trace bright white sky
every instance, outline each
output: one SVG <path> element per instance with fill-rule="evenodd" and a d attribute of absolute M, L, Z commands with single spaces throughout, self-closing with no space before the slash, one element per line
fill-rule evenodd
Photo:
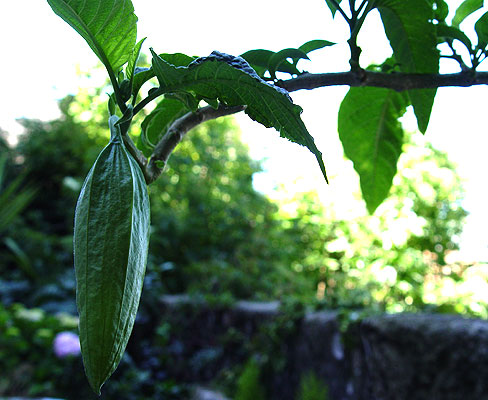
<path fill-rule="evenodd" d="M 148 36 L 143 50 L 153 47 L 156 52 L 179 52 L 201 56 L 217 50 L 237 55 L 254 48 L 277 50 L 289 47 L 297 47 L 310 39 L 325 39 L 341 43 L 347 41 L 347 27 L 339 18 L 333 22 L 324 0 L 250 0 L 237 2 L 225 0 L 190 0 L 158 2 L 145 0 L 132 0 L 138 18 L 138 38 Z M 28 0 L 17 0 L 3 6 L 0 16 L 0 37 L 3 59 L 0 65 L 0 80 L 2 91 L 0 99 L 0 127 L 14 135 L 22 131 L 15 120 L 20 117 L 49 119 L 58 117 L 57 100 L 69 93 L 75 94 L 82 83 L 77 75 L 78 65 L 86 71 L 97 63 L 97 59 L 76 32 L 52 12 L 46 1 Z M 267 171 L 256 179 L 257 186 L 264 191 L 277 185 L 284 185 L 289 191 L 318 188 L 322 198 L 333 199 L 335 203 L 347 203 L 351 197 L 350 176 L 345 176 L 344 163 L 337 133 L 337 112 L 342 98 L 347 91 L 347 87 L 334 87 L 292 93 L 293 100 L 304 108 L 303 119 L 323 153 L 331 183 L 326 187 L 314 157 L 306 150 L 280 139 L 274 130 L 266 129 L 240 115 L 238 119 L 254 158 L 267 158 L 265 165 Z M 464 205 L 471 213 L 465 231 L 463 248 L 473 259 L 488 260 L 486 226 L 488 215 L 486 183 L 485 173 L 488 169 L 486 119 L 486 87 L 446 88 L 439 89 L 427 135 L 428 139 L 437 147 L 447 151 L 451 159 L 459 164 L 459 174 L 466 179 L 467 196 Z M 376 15 L 370 15 L 367 20 L 359 39 L 363 52 L 361 60 L 363 65 L 382 61 L 391 53 Z M 346 45 L 338 45 L 311 53 L 312 63 L 305 62 L 300 66 L 311 72 L 344 71 L 348 69 L 348 49 Z M 448 1 L 453 11 L 461 0 Z M 456 66 L 449 70 L 449 64 L 442 72 L 457 72 Z M 407 118 L 407 129 L 413 129 Z"/>

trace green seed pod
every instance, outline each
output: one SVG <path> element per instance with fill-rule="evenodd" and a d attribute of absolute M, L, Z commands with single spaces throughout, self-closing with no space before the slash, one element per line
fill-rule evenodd
<path fill-rule="evenodd" d="M 87 176 L 82 188 L 75 211 L 74 246 L 74 260 L 77 285 L 76 301 L 80 319 L 79 326 L 81 347 L 85 371 L 90 384 L 96 393 L 100 394 L 100 388 L 116 368 L 124 352 L 133 327 L 142 289 L 147 259 L 150 220 L 148 190 L 141 169 L 125 148 L 116 116 L 112 116 L 109 120 L 111 135 L 110 143 L 102 150 Z"/>

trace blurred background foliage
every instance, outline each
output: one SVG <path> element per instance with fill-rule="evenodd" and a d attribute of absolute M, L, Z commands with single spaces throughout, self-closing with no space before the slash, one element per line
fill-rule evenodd
<path fill-rule="evenodd" d="M 181 398 L 185 388 L 166 380 L 155 346 L 164 344 L 165 326 L 157 323 L 158 299 L 165 294 L 184 293 L 219 304 L 228 304 L 237 299 L 296 301 L 308 307 L 395 312 L 423 310 L 460 313 L 486 318 L 487 275 L 480 266 L 455 260 L 466 211 L 462 208 L 463 188 L 455 168 L 445 154 L 431 147 L 418 134 L 409 135 L 390 197 L 374 214 L 346 220 L 337 218 L 333 208 L 322 204 L 315 193 L 281 194 L 274 201 L 253 188 L 253 175 L 261 170 L 260 162 L 252 159 L 233 118 L 225 118 L 209 122 L 192 131 L 172 155 L 165 174 L 150 187 L 151 207 L 151 239 L 146 279 L 137 324 L 149 327 L 145 339 L 129 350 L 102 398 L 115 398 L 124 392 L 124 399 Z M 77 393 L 88 393 L 86 382 L 79 383 L 80 357 L 57 358 L 52 352 L 53 336 L 62 331 L 76 331 L 75 286 L 72 258 L 72 239 L 74 206 L 84 178 L 100 150 L 108 141 L 103 87 L 67 97 L 60 102 L 61 117 L 53 121 L 22 120 L 25 132 L 13 148 L 0 135 L 0 370 L 5 371 L 0 380 L 0 395 L 47 395 L 79 399 L 63 381 L 69 379 L 81 388 Z M 358 190 L 357 207 L 365 210 Z"/>

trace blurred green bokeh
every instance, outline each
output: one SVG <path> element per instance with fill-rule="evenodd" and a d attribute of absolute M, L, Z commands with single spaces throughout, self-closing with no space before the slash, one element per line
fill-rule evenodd
<path fill-rule="evenodd" d="M 190 132 L 174 153 L 163 176 L 150 187 L 152 221 L 150 251 L 144 290 L 136 325 L 147 325 L 146 340 L 132 345 L 102 397 L 131 399 L 182 398 L 186 388 L 169 380 L 158 356 L 162 325 L 153 318 L 158 315 L 158 298 L 167 293 L 186 293 L 213 303 L 228 304 L 238 299 L 296 301 L 309 307 L 381 312 L 420 311 L 456 312 L 486 318 L 487 276 L 482 267 L 454 260 L 466 212 L 461 206 L 462 185 L 454 166 L 443 153 L 424 143 L 415 135 L 409 136 L 390 197 L 372 217 L 362 213 L 353 219 L 338 219 L 333 208 L 322 205 L 316 193 L 281 193 L 279 201 L 270 199 L 253 188 L 253 175 L 261 169 L 259 161 L 252 160 L 233 119 L 227 118 L 207 123 Z M 0 395 L 19 395 L 73 398 L 92 398 L 81 371 L 80 357 L 57 358 L 52 350 L 55 334 L 65 331 L 76 332 L 75 285 L 72 263 L 72 238 L 74 207 L 84 178 L 99 151 L 108 141 L 107 118 L 101 90 L 80 92 L 77 97 L 66 97 L 60 104 L 61 118 L 48 122 L 24 120 L 25 132 L 15 147 L 7 147 L 5 140 L 0 142 L 2 167 L 0 197 L 8 191 L 8 204 L 17 199 L 20 205 L 0 230 L 0 369 Z M 364 205 L 358 194 L 357 207 L 364 210 Z"/>

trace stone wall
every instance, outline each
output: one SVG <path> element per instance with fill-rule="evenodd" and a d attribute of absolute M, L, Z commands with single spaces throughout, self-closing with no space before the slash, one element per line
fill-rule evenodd
<path fill-rule="evenodd" d="M 203 303 L 194 303 L 188 297 L 168 296 L 162 299 L 161 321 L 167 321 L 172 330 L 166 348 L 169 374 L 179 380 L 204 383 L 221 379 L 234 368 L 247 360 L 250 349 L 259 349 L 261 342 L 268 340 L 273 352 L 271 362 L 277 359 L 276 373 L 265 380 L 270 399 L 293 400 L 302 374 L 312 371 L 329 386 L 330 400 L 488 400 L 488 321 L 463 318 L 459 316 L 435 314 L 400 314 L 371 317 L 351 325 L 346 333 L 341 333 L 338 315 L 333 311 L 307 312 L 301 318 L 289 319 L 284 318 L 278 302 L 266 303 L 239 302 L 229 307 L 212 307 Z"/>
<path fill-rule="evenodd" d="M 394 400 L 418 400 L 422 399 L 439 400 L 475 399 L 484 400 L 488 399 L 488 322 L 449 315 L 400 314 L 367 319 L 360 324 L 359 334 L 361 339 L 361 345 L 359 349 L 361 361 L 359 365 L 366 378 L 358 386 L 358 391 L 363 399 Z"/>

